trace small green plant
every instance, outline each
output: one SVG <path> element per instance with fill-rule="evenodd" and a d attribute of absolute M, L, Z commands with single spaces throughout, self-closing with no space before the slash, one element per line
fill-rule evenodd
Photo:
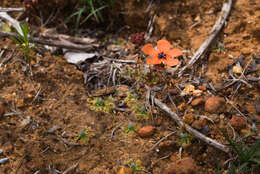
<path fill-rule="evenodd" d="M 126 137 L 129 136 L 130 136 L 137 131 L 137 127 L 130 121 L 128 124 L 128 126 L 124 129 L 123 133 Z"/>
<path fill-rule="evenodd" d="M 215 52 L 219 53 L 224 51 L 225 49 L 224 44 L 222 42 L 218 41 L 215 45 L 216 46 L 213 46 L 212 50 L 213 48 L 213 52 Z"/>
<path fill-rule="evenodd" d="M 124 101 L 130 109 L 136 116 L 136 117 L 138 120 L 142 119 L 146 119 L 146 120 L 150 118 L 150 114 L 146 109 L 144 106 L 144 103 L 143 103 L 137 99 L 137 95 L 134 94 L 130 92 L 127 92 L 127 95 L 125 99 L 124 100 Z"/>
<path fill-rule="evenodd" d="M 89 136 L 90 137 L 91 136 L 88 132 L 87 130 L 83 129 L 81 130 L 80 130 L 79 134 L 76 136 L 75 141 L 77 142 L 86 143 L 86 142 Z"/>
<path fill-rule="evenodd" d="M 104 99 L 100 97 L 87 98 L 89 99 L 87 100 L 90 105 L 90 110 L 99 111 L 107 113 L 111 113 L 115 107 L 115 103 L 114 105 L 115 99 L 112 97 L 111 96 L 104 98 Z"/>
<path fill-rule="evenodd" d="M 70 15 L 67 19 L 68 22 L 72 17 L 76 16 L 77 18 L 76 17 L 75 33 L 78 33 L 78 29 L 80 25 L 86 22 L 90 17 L 94 16 L 95 21 L 99 23 L 104 21 L 103 16 L 101 12 L 104 9 L 108 7 L 110 7 L 114 4 L 114 0 L 104 1 L 106 0 L 81 0 L 80 2 L 80 6 L 79 10 Z M 87 15 L 82 21 L 81 18 L 83 14 L 85 14 Z"/>
<path fill-rule="evenodd" d="M 140 174 L 142 170 L 143 172 L 144 168 L 144 166 L 143 168 L 142 163 L 140 160 L 133 161 L 135 160 L 130 159 L 132 160 L 130 160 L 127 162 L 126 163 L 127 166 L 132 169 L 133 174 Z"/>
<path fill-rule="evenodd" d="M 16 28 L 15 31 L 17 35 L 18 33 L 18 35 L 17 39 L 16 37 L 12 37 L 13 40 L 19 45 L 22 50 L 24 54 L 25 60 L 26 58 L 27 63 L 30 63 L 33 56 L 32 54 L 32 50 L 35 45 L 30 43 L 30 37 L 29 39 L 30 33 L 30 29 L 28 25 L 19 24 L 21 25 L 20 26 L 22 33 L 18 32 Z"/>
<path fill-rule="evenodd" d="M 254 170 L 255 168 L 260 167 L 260 139 L 257 139 L 255 143 L 250 147 L 252 148 L 248 148 L 244 141 L 241 140 L 241 145 L 236 142 L 230 138 L 224 130 L 221 130 L 222 133 L 225 138 L 231 146 L 234 151 L 237 155 L 237 161 L 233 161 L 238 165 L 236 165 L 232 163 L 229 172 L 230 174 L 234 173 L 245 172 L 249 172 Z"/>
<path fill-rule="evenodd" d="M 180 146 L 185 147 L 189 146 L 190 145 L 193 138 L 191 135 L 185 132 L 181 132 L 179 133 L 180 139 L 180 143 L 179 141 L 180 145 Z"/>

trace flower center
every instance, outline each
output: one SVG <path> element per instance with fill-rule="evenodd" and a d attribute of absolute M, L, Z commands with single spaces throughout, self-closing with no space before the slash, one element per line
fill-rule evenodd
<path fill-rule="evenodd" d="M 158 58 L 161 59 L 165 59 L 166 58 L 166 54 L 165 54 L 162 52 L 158 54 Z"/>

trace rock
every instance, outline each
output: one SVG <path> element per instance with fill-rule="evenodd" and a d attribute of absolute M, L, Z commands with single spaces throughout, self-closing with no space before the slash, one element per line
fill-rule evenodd
<path fill-rule="evenodd" d="M 138 134 L 142 137 L 148 137 L 152 135 L 154 133 L 155 129 L 153 126 L 147 126 L 143 127 L 138 130 Z"/>
<path fill-rule="evenodd" d="M 117 174 L 132 174 L 133 173 L 132 169 L 131 169 L 128 167 L 124 166 L 120 166 L 118 171 Z"/>
<path fill-rule="evenodd" d="M 5 107 L 3 103 L 0 102 L 0 118 L 4 115 L 5 111 Z"/>
<path fill-rule="evenodd" d="M 210 97 L 206 100 L 205 105 L 205 111 L 209 112 L 210 113 L 219 113 L 223 112 L 225 108 L 225 104 L 226 102 L 224 98 L 220 97 L 219 97 L 214 96 Z"/>
<path fill-rule="evenodd" d="M 246 121 L 244 117 L 240 116 L 232 116 L 231 120 L 229 122 L 232 127 L 237 131 L 239 131 L 244 128 L 246 128 Z"/>
<path fill-rule="evenodd" d="M 197 97 L 199 98 L 195 98 L 191 103 L 192 106 L 198 106 L 204 103 L 205 101 L 203 97 Z"/>
<path fill-rule="evenodd" d="M 260 115 L 260 99 L 257 99 L 254 104 L 255 105 L 256 113 Z M 0 115 L 1 117 L 1 112 Z M 259 82 L 260 82 L 260 81 L 259 80 Z M 260 84 L 259 85 L 260 87 Z"/>
<path fill-rule="evenodd" d="M 192 95 L 194 90 L 195 90 L 195 87 L 193 85 L 189 84 L 188 86 L 187 84 L 183 90 L 181 95 L 184 95 L 182 96 L 187 95 Z"/>
<path fill-rule="evenodd" d="M 232 69 L 233 73 L 238 74 L 238 75 L 242 73 L 243 69 L 240 64 L 241 63 L 237 63 L 235 66 L 234 65 Z"/>
<path fill-rule="evenodd" d="M 188 157 L 187 157 L 185 158 L 184 158 L 180 160 L 179 160 L 175 163 L 171 164 L 168 168 L 164 170 L 163 174 L 196 174 L 197 172 L 197 167 L 195 162 L 192 158 Z"/>
<path fill-rule="evenodd" d="M 183 120 L 185 123 L 190 125 L 191 124 L 192 124 L 195 119 L 195 118 L 194 114 L 190 113 L 187 114 L 186 113 L 183 117 Z"/>
<path fill-rule="evenodd" d="M 197 97 L 202 95 L 203 91 L 201 90 L 194 90 L 192 94 L 194 95 L 192 96 L 197 96 Z"/>
<path fill-rule="evenodd" d="M 206 91 L 208 89 L 204 86 L 198 86 L 198 90 L 199 89 L 203 91 Z"/>
<path fill-rule="evenodd" d="M 200 120 L 196 120 L 192 123 L 192 127 L 198 130 L 200 130 L 207 124 L 207 120 L 203 118 L 198 119 Z"/>

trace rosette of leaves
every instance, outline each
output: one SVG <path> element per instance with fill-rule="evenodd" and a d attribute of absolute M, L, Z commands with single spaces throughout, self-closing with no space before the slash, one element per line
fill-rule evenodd
<path fill-rule="evenodd" d="M 90 105 L 90 110 L 97 111 L 99 111 L 107 113 L 111 113 L 114 108 L 115 108 L 115 103 L 114 105 L 115 99 L 112 97 L 110 96 L 104 99 L 100 97 L 96 97 L 90 98 L 87 100 Z"/>

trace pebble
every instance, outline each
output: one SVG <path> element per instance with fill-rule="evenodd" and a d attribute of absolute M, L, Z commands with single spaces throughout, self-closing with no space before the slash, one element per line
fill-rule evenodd
<path fill-rule="evenodd" d="M 233 73 L 238 74 L 238 75 L 242 73 L 243 70 L 240 64 L 241 63 L 237 63 L 235 66 L 234 65 L 232 69 Z"/>
<path fill-rule="evenodd" d="M 118 171 L 117 174 L 132 174 L 133 173 L 132 169 L 131 169 L 128 167 L 124 166 L 120 166 Z"/>
<path fill-rule="evenodd" d="M 3 158 L 1 159 L 0 160 L 0 164 L 4 164 L 8 162 L 10 160 L 7 158 Z"/>
<path fill-rule="evenodd" d="M 0 117 L 2 117 L 3 116 L 5 112 L 5 108 L 4 104 L 0 102 Z"/>
<path fill-rule="evenodd" d="M 183 117 L 183 120 L 185 123 L 190 125 L 191 124 L 192 124 L 195 119 L 195 118 L 194 114 L 190 113 L 187 114 L 186 113 Z"/>
<path fill-rule="evenodd" d="M 258 81 L 258 89 L 260 89 L 260 81 Z"/>
<path fill-rule="evenodd" d="M 256 113 L 260 115 L 260 99 L 257 99 L 254 104 L 255 105 Z M 259 82 L 260 82 L 260 81 L 259 80 Z"/>
<path fill-rule="evenodd" d="M 198 86 L 198 90 L 199 89 L 203 91 L 206 91 L 208 89 L 204 86 Z"/>
<path fill-rule="evenodd" d="M 197 97 L 202 95 L 203 91 L 201 90 L 194 90 L 192 94 L 194 95 L 192 96 L 197 96 Z"/>
<path fill-rule="evenodd" d="M 240 116 L 232 116 L 231 120 L 229 122 L 232 127 L 237 131 L 239 131 L 244 128 L 246 128 L 246 121 L 244 117 Z"/>
<path fill-rule="evenodd" d="M 224 98 L 220 97 L 219 97 L 214 96 L 210 97 L 206 100 L 205 105 L 205 111 L 209 112 L 210 113 L 219 113 L 223 112 L 225 108 L 225 104 L 226 102 Z"/>
<path fill-rule="evenodd" d="M 0 149 L 0 155 L 4 152 L 2 151 L 4 150 Z"/>
<path fill-rule="evenodd" d="M 49 133 L 53 133 L 57 130 L 61 129 L 61 127 L 56 125 L 54 126 L 47 131 Z"/>
<path fill-rule="evenodd" d="M 138 130 L 138 134 L 142 137 L 148 137 L 152 135 L 153 135 L 154 131 L 155 131 L 155 127 L 151 126 L 147 126 L 143 127 Z"/>
<path fill-rule="evenodd" d="M 199 98 L 195 98 L 191 103 L 192 106 L 198 106 L 204 103 L 205 101 L 203 97 L 197 97 Z"/>
<path fill-rule="evenodd" d="M 192 123 L 192 127 L 198 130 L 200 130 L 207 124 L 207 120 L 203 118 L 198 119 L 200 120 L 196 120 Z"/>
<path fill-rule="evenodd" d="M 194 86 L 189 84 L 190 85 L 186 85 L 182 92 L 183 97 L 185 95 L 192 95 L 192 94 L 195 89 L 195 87 Z"/>
<path fill-rule="evenodd" d="M 176 163 L 172 163 L 169 167 L 164 170 L 163 174 L 192 174 L 190 173 L 195 174 L 197 173 L 197 167 L 195 162 L 192 158 L 188 157 L 186 157 L 182 159 L 177 161 Z"/>

